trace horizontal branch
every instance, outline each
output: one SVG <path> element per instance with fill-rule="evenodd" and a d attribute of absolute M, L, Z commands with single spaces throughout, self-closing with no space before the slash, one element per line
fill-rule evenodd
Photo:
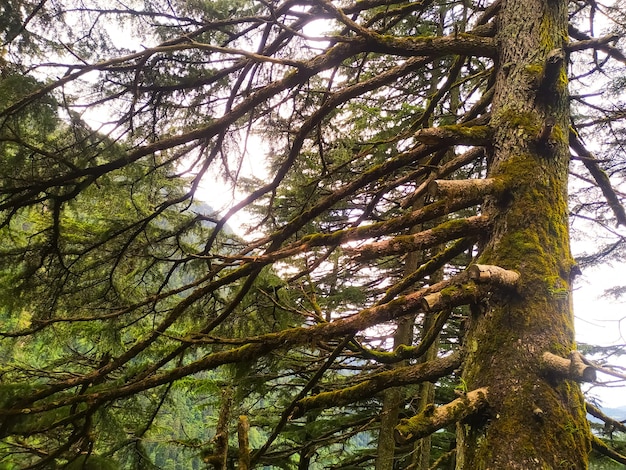
<path fill-rule="evenodd" d="M 450 125 L 437 127 L 421 129 L 414 133 L 414 138 L 423 144 L 432 145 L 440 144 L 449 145 L 483 146 L 490 143 L 493 132 L 491 126 L 475 126 Z"/>
<path fill-rule="evenodd" d="M 520 277 L 518 272 L 491 265 L 473 264 L 468 269 L 470 279 L 474 280 L 479 283 L 489 282 L 500 287 L 511 288 L 515 288 Z"/>
<path fill-rule="evenodd" d="M 496 43 L 493 38 L 484 37 L 467 34 L 458 34 L 441 37 L 396 37 L 389 35 L 382 35 L 374 33 L 368 37 L 370 44 L 369 51 L 374 52 L 405 56 L 418 56 L 440 57 L 448 55 L 467 55 L 474 56 L 495 57 L 497 50 Z"/>
<path fill-rule="evenodd" d="M 455 423 L 477 412 L 487 405 L 488 392 L 487 388 L 480 388 L 467 393 L 465 396 L 456 399 L 449 403 L 438 407 L 431 405 L 419 414 L 408 419 L 401 420 L 394 430 L 394 438 L 398 444 L 405 444 L 423 438 L 432 434 L 438 430 Z"/>
<path fill-rule="evenodd" d="M 433 196 L 437 197 L 454 198 L 461 198 L 478 199 L 497 192 L 501 192 L 504 188 L 503 181 L 499 178 L 487 178 L 483 179 L 451 180 L 434 180 L 429 183 L 428 188 L 428 193 Z"/>
<path fill-rule="evenodd" d="M 452 286 L 441 291 L 423 297 L 422 302 L 422 306 L 424 311 L 428 312 L 445 311 L 457 306 L 475 303 L 479 300 L 482 294 L 475 283 L 470 283 L 458 286 Z"/>
<path fill-rule="evenodd" d="M 452 212 L 478 204 L 483 201 L 483 196 L 477 193 L 464 198 L 448 199 L 439 201 L 400 217 L 393 218 L 382 222 L 378 222 L 368 225 L 340 230 L 327 234 L 320 233 L 304 236 L 298 241 L 276 251 L 256 256 L 242 255 L 231 255 L 217 254 L 211 255 L 208 257 L 230 261 L 239 261 L 249 263 L 258 266 L 267 264 L 302 253 L 313 247 L 328 246 L 337 246 L 348 242 L 383 236 L 389 233 L 397 232 L 406 228 L 444 216 Z"/>
<path fill-rule="evenodd" d="M 519 278 L 519 273 L 501 268 L 496 266 L 486 265 L 472 265 L 468 270 L 468 278 L 474 282 L 468 282 L 450 287 L 425 296 L 422 300 L 424 310 L 428 312 L 437 311 L 443 311 L 461 305 L 477 302 L 484 292 L 478 288 L 477 284 L 487 284 L 489 288 L 495 287 L 511 289 L 515 287 Z"/>
<path fill-rule="evenodd" d="M 332 391 L 326 392 L 300 400 L 291 418 L 297 418 L 302 416 L 307 412 L 313 409 L 322 409 L 347 405 L 371 397 L 384 390 L 390 388 L 426 382 L 432 382 L 453 372 L 461 363 L 461 354 L 457 353 L 443 358 L 439 358 L 420 364 L 402 367 L 372 375 L 356 385 Z"/>
<path fill-rule="evenodd" d="M 356 248 L 343 248 L 346 253 L 357 257 L 361 259 L 366 260 L 384 256 L 407 253 L 438 245 L 447 241 L 462 237 L 483 233 L 489 229 L 491 225 L 490 219 L 486 216 L 474 216 L 462 219 L 455 219 L 447 221 L 434 228 L 423 231 L 415 234 L 398 236 L 388 240 L 369 244 Z"/>
<path fill-rule="evenodd" d="M 544 368 L 549 372 L 562 377 L 579 382 L 592 382 L 596 380 L 596 372 L 594 367 L 584 362 L 581 354 L 576 351 L 572 352 L 569 359 L 566 359 L 546 351 L 542 356 Z"/>
<path fill-rule="evenodd" d="M 401 207 L 405 209 L 412 206 L 415 201 L 427 191 L 431 182 L 437 179 L 450 175 L 455 171 L 469 163 L 483 158 L 485 154 L 485 149 L 481 147 L 475 147 L 445 163 L 438 165 L 429 172 L 429 176 L 419 185 L 411 195 L 402 200 Z"/>
<path fill-rule="evenodd" d="M 588 49 L 592 49 L 601 50 L 614 59 L 626 64 L 626 57 L 622 51 L 608 43 L 618 40 L 619 36 L 612 35 L 599 38 L 593 38 L 572 26 L 570 24 L 568 31 L 569 35 L 579 41 L 570 43 L 566 47 L 566 52 L 573 52 Z"/>

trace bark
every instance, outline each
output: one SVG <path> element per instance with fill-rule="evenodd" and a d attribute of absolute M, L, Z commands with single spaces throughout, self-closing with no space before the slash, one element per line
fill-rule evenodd
<path fill-rule="evenodd" d="M 453 239 L 480 234 L 485 232 L 490 226 L 490 221 L 488 217 L 484 216 L 474 216 L 464 219 L 456 219 L 445 222 L 434 228 L 410 235 L 403 235 L 392 238 L 391 240 L 369 244 L 359 248 L 350 249 L 346 248 L 344 251 L 348 253 L 357 255 L 362 260 L 426 249 Z"/>
<path fill-rule="evenodd" d="M 569 248 L 567 192 L 569 114 L 565 63 L 560 64 L 555 83 L 540 83 L 545 70 L 554 75 L 550 58 L 555 50 L 564 48 L 567 35 L 567 2 L 563 0 L 504 0 L 498 19 L 498 35 L 499 53 L 491 125 L 495 130 L 488 177 L 501 177 L 514 182 L 506 201 L 489 200 L 484 211 L 494 219 L 493 233 L 483 248 L 479 263 L 499 266 L 520 273 L 516 292 L 491 297 L 487 306 L 473 310 L 466 340 L 468 351 L 463 377 L 469 389 L 489 388 L 489 405 L 485 412 L 457 426 L 457 469 L 586 469 L 591 443 L 582 395 L 576 383 L 561 377 L 550 377 L 542 372 L 542 356 L 545 351 L 565 357 L 574 349 L 573 320 L 570 304 L 570 275 L 574 264 Z M 548 145 L 538 145 L 536 138 L 547 118 L 555 119 Z"/>
<path fill-rule="evenodd" d="M 226 470 L 227 466 L 228 452 L 229 431 L 228 427 L 232 402 L 232 390 L 226 388 L 222 395 L 222 403 L 219 414 L 216 433 L 212 440 L 212 443 L 214 448 L 212 453 L 204 456 L 204 461 L 216 470 Z"/>
<path fill-rule="evenodd" d="M 596 372 L 593 366 L 586 364 L 583 360 L 582 356 L 577 352 L 570 353 L 570 359 L 566 359 L 549 352 L 544 352 L 543 357 L 544 365 L 548 372 L 572 380 L 579 382 L 592 382 L 596 380 Z"/>
<path fill-rule="evenodd" d="M 414 441 L 423 437 L 428 436 L 436 431 L 452 424 L 470 415 L 475 413 L 487 404 L 488 396 L 488 391 L 485 387 L 470 392 L 459 398 L 449 403 L 439 407 L 432 405 L 428 407 L 421 413 L 409 419 L 403 419 L 394 431 L 396 441 L 400 444 Z"/>
<path fill-rule="evenodd" d="M 238 429 L 238 442 L 239 448 L 238 465 L 238 470 L 250 470 L 250 455 L 249 434 L 250 424 L 246 415 L 239 416 Z"/>
<path fill-rule="evenodd" d="M 320 393 L 320 394 L 305 398 L 299 401 L 292 417 L 296 418 L 313 409 L 322 409 L 347 405 L 363 399 L 370 398 L 382 391 L 394 387 L 400 387 L 425 382 L 432 382 L 453 372 L 461 363 L 461 357 L 459 353 L 455 353 L 444 358 L 435 358 L 427 362 L 395 368 L 391 370 L 375 374 L 356 385 L 338 390 Z"/>

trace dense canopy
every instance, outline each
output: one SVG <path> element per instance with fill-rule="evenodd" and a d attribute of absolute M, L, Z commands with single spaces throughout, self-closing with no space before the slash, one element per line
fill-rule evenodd
<path fill-rule="evenodd" d="M 7 0 L 0 8 L 0 165 L 0 468 L 295 468 L 586 469 L 589 455 L 626 463 L 618 447 L 624 426 L 584 399 L 578 382 L 594 382 L 597 370 L 621 381 L 626 377 L 603 361 L 624 354 L 616 345 L 575 345 L 571 290 L 576 276 L 597 265 L 624 262 L 625 249 L 626 103 L 622 92 L 626 75 L 626 6 L 589 0 L 343 0 L 128 0 Z M 591 433 L 584 407 L 616 437 Z M 570 231 L 584 249 L 571 254 Z"/>

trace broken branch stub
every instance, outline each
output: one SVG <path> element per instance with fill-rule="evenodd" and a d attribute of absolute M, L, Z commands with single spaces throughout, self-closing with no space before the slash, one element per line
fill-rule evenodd
<path fill-rule="evenodd" d="M 543 352 L 543 364 L 545 369 L 549 372 L 562 377 L 579 382 L 592 382 L 596 380 L 596 371 L 593 366 L 585 363 L 581 354 L 577 351 L 573 351 L 568 359 L 559 356 L 549 352 Z"/>
<path fill-rule="evenodd" d="M 491 283 L 501 287 L 511 288 L 511 289 L 515 288 L 520 276 L 516 271 L 508 270 L 497 266 L 489 265 L 474 264 L 468 268 L 470 278 L 478 283 Z"/>
<path fill-rule="evenodd" d="M 436 197 L 448 197 L 469 198 L 474 199 L 478 197 L 483 197 L 495 193 L 499 189 L 498 180 L 494 178 L 487 178 L 483 179 L 455 180 L 434 180 L 429 183 L 427 190 L 430 195 Z"/>
<path fill-rule="evenodd" d="M 401 420 L 394 430 L 394 437 L 396 442 L 401 445 L 423 438 L 432 434 L 438 430 L 455 423 L 477 412 L 487 405 L 488 388 L 480 388 L 469 392 L 462 397 L 458 398 L 447 404 L 438 407 L 430 406 L 420 413 L 408 419 Z"/>

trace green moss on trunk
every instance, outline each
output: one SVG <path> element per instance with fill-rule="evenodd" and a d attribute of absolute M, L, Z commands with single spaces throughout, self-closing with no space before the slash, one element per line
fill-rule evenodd
<path fill-rule="evenodd" d="M 537 150 L 534 138 L 547 117 L 555 118 L 557 129 L 566 129 L 569 121 L 566 87 L 558 87 L 558 92 L 548 105 L 536 101 L 536 81 L 528 77 L 554 48 L 562 47 L 567 28 L 567 1 L 509 0 L 503 5 L 499 19 L 500 64 L 509 64 L 498 72 L 493 108 L 494 146 L 489 175 L 515 182 L 505 203 L 493 200 L 486 209 L 494 221 L 494 230 L 480 257 L 480 263 L 497 265 L 521 273 L 516 296 L 494 297 L 485 312 L 473 316 L 470 322 L 467 344 L 471 345 L 463 377 L 469 388 L 489 387 L 489 410 L 481 418 L 458 425 L 458 468 L 475 470 L 488 469 L 586 469 L 590 440 L 582 396 L 576 384 L 543 376 L 540 369 L 541 355 L 545 350 L 565 356 L 574 346 L 573 318 L 569 300 L 570 276 L 573 262 L 569 249 L 567 190 L 568 147 L 563 138 L 553 139 L 554 148 L 548 156 Z"/>

